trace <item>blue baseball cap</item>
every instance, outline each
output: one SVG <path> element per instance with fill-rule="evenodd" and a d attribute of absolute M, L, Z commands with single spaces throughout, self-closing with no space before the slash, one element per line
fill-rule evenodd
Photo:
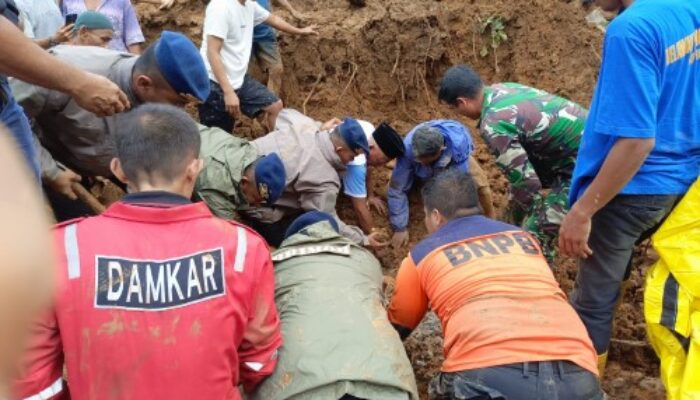
<path fill-rule="evenodd" d="M 318 222 L 328 221 L 332 227 L 337 232 L 339 232 L 339 225 L 334 217 L 327 213 L 319 211 L 308 211 L 294 220 L 285 233 L 285 239 L 297 233 L 303 229 Z"/>
<path fill-rule="evenodd" d="M 208 74 L 203 60 L 198 49 L 186 36 L 180 33 L 164 30 L 155 45 L 155 57 L 160 71 L 164 78 L 177 93 L 186 96 L 192 96 L 202 102 L 208 98 L 210 91 L 210 84 Z"/>
<path fill-rule="evenodd" d="M 265 202 L 269 205 L 274 204 L 280 197 L 285 187 L 286 175 L 284 166 L 279 156 L 275 153 L 271 153 L 258 159 L 255 164 L 254 169 L 255 180 L 258 191 Z"/>
<path fill-rule="evenodd" d="M 345 142 L 352 150 L 362 149 L 366 155 L 369 153 L 369 146 L 366 135 L 360 123 L 355 118 L 345 118 L 341 124 L 337 128 L 341 136 Z"/>

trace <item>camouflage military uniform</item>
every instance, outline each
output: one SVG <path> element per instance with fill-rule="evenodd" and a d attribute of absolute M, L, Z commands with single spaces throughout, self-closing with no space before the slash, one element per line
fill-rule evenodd
<path fill-rule="evenodd" d="M 514 83 L 501 83 L 484 88 L 484 102 L 481 115 L 480 130 L 482 136 L 496 156 L 496 163 L 503 169 L 511 184 L 510 212 L 514 223 L 522 223 L 523 228 L 535 235 L 540 241 L 544 252 L 551 264 L 556 254 L 554 248 L 559 226 L 568 209 L 567 202 L 570 183 L 578 149 L 587 114 L 587 110 L 573 102 L 537 89 Z"/>

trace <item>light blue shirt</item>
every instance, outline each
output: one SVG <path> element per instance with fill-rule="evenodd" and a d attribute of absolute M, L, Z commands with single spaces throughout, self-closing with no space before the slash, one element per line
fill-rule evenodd
<path fill-rule="evenodd" d="M 366 180 L 367 168 L 367 164 L 348 164 L 345 176 L 343 177 L 344 193 L 349 196 L 355 198 L 367 198 L 367 193 Z"/>
<path fill-rule="evenodd" d="M 17 6 L 21 12 L 25 35 L 33 39 L 45 39 L 54 35 L 56 31 L 64 25 L 64 19 L 58 6 L 54 0 L 14 0 Z"/>

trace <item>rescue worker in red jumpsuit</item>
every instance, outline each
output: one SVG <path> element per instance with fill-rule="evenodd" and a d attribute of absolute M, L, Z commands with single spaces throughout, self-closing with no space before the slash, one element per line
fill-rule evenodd
<path fill-rule="evenodd" d="M 199 157 L 200 137 L 197 125 L 184 111 L 168 105 L 147 104 L 121 116 L 116 139 L 117 155 L 110 165 L 114 175 L 127 185 L 130 193 L 99 216 L 65 222 L 54 231 L 57 252 L 57 291 L 52 310 L 37 326 L 27 354 L 23 375 L 15 386 L 15 398 L 55 399 L 67 395 L 68 388 L 62 381 L 64 362 L 71 399 L 113 399 L 117 400 L 178 399 L 241 399 L 239 384 L 248 392 L 275 369 L 277 351 L 281 344 L 280 323 L 274 300 L 273 268 L 268 248 L 262 238 L 245 226 L 214 217 L 204 203 L 191 203 L 189 199 L 203 162 Z M 275 155 L 258 160 L 255 178 L 272 203 L 281 194 L 285 178 L 281 163 Z"/>

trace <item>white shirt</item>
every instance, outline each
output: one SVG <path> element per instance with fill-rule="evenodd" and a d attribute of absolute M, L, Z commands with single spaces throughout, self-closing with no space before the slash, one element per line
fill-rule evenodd
<path fill-rule="evenodd" d="M 27 37 L 34 39 L 44 39 L 53 36 L 56 31 L 64 25 L 64 19 L 58 6 L 54 0 L 16 0 L 15 2 L 22 15 L 24 27 L 24 32 Z"/>
<path fill-rule="evenodd" d="M 200 53 L 205 62 L 210 79 L 219 83 L 213 73 L 207 54 L 207 36 L 211 35 L 223 39 L 223 44 L 220 52 L 226 74 L 232 87 L 236 90 L 242 86 L 252 51 L 254 26 L 264 22 L 271 14 L 255 1 L 246 0 L 244 6 L 237 0 L 212 0 L 206 8 L 203 31 L 203 38 Z"/>

